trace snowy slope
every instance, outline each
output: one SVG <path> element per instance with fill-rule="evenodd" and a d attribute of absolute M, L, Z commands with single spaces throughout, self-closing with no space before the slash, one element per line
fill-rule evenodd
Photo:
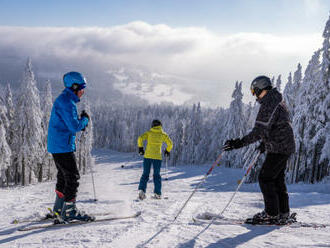
<path fill-rule="evenodd" d="M 26 232 L 17 232 L 17 228 L 27 224 L 9 224 L 15 218 L 35 217 L 47 212 L 46 207 L 51 207 L 54 196 L 54 182 L 44 183 L 37 185 L 0 190 L 0 247 L 112 247 L 116 248 L 127 247 L 238 247 L 330 247 L 329 227 L 321 229 L 305 228 L 245 226 L 235 225 L 213 225 L 205 231 L 205 225 L 192 224 L 191 217 L 196 214 L 206 212 L 219 213 L 226 204 L 237 185 L 237 181 L 243 175 L 243 171 L 237 169 L 215 168 L 214 172 L 200 190 L 194 196 L 175 223 L 168 226 L 194 187 L 211 165 L 170 167 L 169 181 L 163 181 L 163 194 L 170 198 L 159 200 L 150 199 L 153 188 L 152 182 L 149 183 L 147 193 L 149 197 L 144 202 L 136 202 L 137 186 L 141 172 L 141 159 L 133 154 L 127 154 L 104 150 L 100 150 L 94 154 L 96 159 L 95 171 L 97 202 L 93 202 L 93 193 L 90 174 L 83 176 L 80 182 L 78 201 L 78 207 L 90 213 L 96 213 L 109 212 L 113 215 L 126 215 L 142 209 L 142 215 L 135 219 L 90 224 L 79 226 L 64 227 L 45 230 L 37 230 Z M 291 208 L 298 213 L 299 220 L 309 222 L 330 223 L 330 184 L 306 185 L 289 185 Z M 223 214 L 227 217 L 240 218 L 251 215 L 262 209 L 263 204 L 257 183 L 243 186 L 228 211 Z"/>

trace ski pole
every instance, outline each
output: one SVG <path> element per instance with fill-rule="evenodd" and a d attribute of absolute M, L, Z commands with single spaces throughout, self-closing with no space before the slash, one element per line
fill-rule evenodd
<path fill-rule="evenodd" d="M 94 197 L 94 201 L 97 201 L 96 194 L 95 185 L 93 171 L 91 164 L 89 162 L 90 168 L 90 169 L 92 180 L 93 187 Z"/>
<path fill-rule="evenodd" d="M 218 165 L 223 154 L 223 150 L 221 153 L 208 171 L 204 176 L 200 182 L 195 188 L 184 204 L 179 211 L 175 217 L 174 220 L 175 221 L 182 211 L 186 206 L 187 204 L 198 189 L 204 182 L 209 175 L 212 171 L 216 165 Z"/>
<path fill-rule="evenodd" d="M 225 211 L 228 207 L 234 198 L 236 194 L 240 188 L 242 184 L 243 184 L 250 172 L 252 168 L 253 168 L 257 161 L 261 153 L 259 150 L 257 154 L 251 163 L 250 164 L 243 177 L 239 182 L 239 184 L 236 190 L 231 197 L 229 201 L 222 211 L 221 212 L 219 216 L 222 216 Z M 216 218 L 213 218 L 211 223 L 213 223 L 215 219 Z"/>
<path fill-rule="evenodd" d="M 167 182 L 168 178 L 168 158 L 166 155 L 165 161 L 166 165 L 165 163 L 165 179 Z"/>

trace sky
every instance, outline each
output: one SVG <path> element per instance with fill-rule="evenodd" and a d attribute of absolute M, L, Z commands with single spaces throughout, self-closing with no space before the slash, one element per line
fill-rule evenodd
<path fill-rule="evenodd" d="M 226 1 L 205 0 L 159 1 L 107 1 L 103 0 L 87 1 L 82 0 L 64 1 L 32 0 L 28 1 L 0 0 L 0 48 L 2 65 L 9 61 L 13 64 L 13 58 L 30 56 L 40 69 L 40 73 L 55 71 L 56 65 L 69 63 L 73 66 L 88 60 L 90 67 L 106 69 L 115 64 L 142 66 L 151 70 L 187 79 L 168 82 L 183 92 L 188 92 L 198 100 L 210 102 L 214 105 L 226 106 L 230 104 L 231 94 L 236 81 L 243 81 L 244 101 L 254 100 L 249 96 L 248 88 L 252 79 L 260 74 L 271 76 L 281 74 L 284 84 L 290 71 L 294 71 L 298 63 L 302 64 L 304 70 L 314 51 L 322 46 L 322 31 L 329 16 L 330 1 L 322 0 L 248 0 Z"/>

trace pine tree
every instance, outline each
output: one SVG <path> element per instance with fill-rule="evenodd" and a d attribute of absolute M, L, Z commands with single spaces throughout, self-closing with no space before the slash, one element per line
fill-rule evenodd
<path fill-rule="evenodd" d="M 0 120 L 0 185 L 3 186 L 4 186 L 5 182 L 8 186 L 8 167 L 10 166 L 11 158 L 10 160 L 11 154 L 11 150 L 7 142 L 6 137 L 6 131 L 4 127 L 4 125 L 1 119 Z"/>
<path fill-rule="evenodd" d="M 233 92 L 232 97 L 233 99 L 230 106 L 226 123 L 226 127 L 225 134 L 226 140 L 229 139 L 237 138 L 241 137 L 246 134 L 246 120 L 244 116 L 242 97 L 243 99 L 242 88 L 242 82 L 236 82 L 235 86 L 235 90 Z M 243 149 L 231 151 L 231 152 L 225 155 L 225 157 L 228 162 L 229 166 L 238 167 L 243 167 L 242 161 L 243 159 L 241 155 L 245 152 L 246 148 Z"/>
<path fill-rule="evenodd" d="M 282 82 L 281 79 L 281 75 L 279 75 L 276 81 L 276 87 L 279 92 L 281 92 L 281 86 Z"/>
<path fill-rule="evenodd" d="M 48 126 L 52 108 L 53 102 L 52 90 L 50 81 L 48 80 L 46 81 L 45 92 L 42 98 L 42 110 L 43 116 L 42 121 L 43 135 L 44 133 L 43 140 L 43 146 L 47 148 L 47 140 Z M 43 168 L 40 169 L 38 175 L 38 179 L 40 182 L 43 178 L 45 173 L 46 173 L 48 181 L 49 180 L 53 178 L 53 177 L 56 173 L 56 167 L 54 163 L 54 161 L 51 155 L 45 150 L 43 158 Z"/>
<path fill-rule="evenodd" d="M 13 126 L 13 128 L 15 135 L 13 141 L 13 149 L 15 156 L 14 163 L 16 174 L 16 183 L 21 182 L 22 185 L 26 185 L 28 180 L 29 183 L 35 180 L 35 175 L 42 171 L 42 160 L 44 152 L 42 121 L 42 113 L 40 107 L 40 99 L 32 67 L 31 59 L 28 59 L 25 69 L 23 80 L 21 86 L 21 90 L 18 97 Z"/>

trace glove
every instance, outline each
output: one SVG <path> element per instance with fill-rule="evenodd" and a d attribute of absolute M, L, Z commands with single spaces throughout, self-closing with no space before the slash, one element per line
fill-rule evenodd
<path fill-rule="evenodd" d="M 164 156 L 169 158 L 170 156 L 170 151 L 169 153 L 166 149 L 164 152 Z"/>
<path fill-rule="evenodd" d="M 88 114 L 87 114 L 85 110 L 84 109 L 81 113 L 80 118 L 86 117 L 88 120 L 89 122 L 90 118 Z M 85 131 L 88 126 L 88 122 L 87 125 L 81 130 L 84 131 Z"/>
<path fill-rule="evenodd" d="M 225 151 L 229 151 L 231 150 L 240 148 L 244 146 L 242 141 L 240 140 L 242 139 L 230 139 L 232 140 L 227 140 L 224 145 L 223 148 Z"/>
<path fill-rule="evenodd" d="M 261 154 L 265 152 L 265 144 L 266 143 L 262 142 L 260 144 L 256 149 L 260 151 Z"/>
<path fill-rule="evenodd" d="M 143 147 L 139 147 L 139 155 L 142 155 L 140 156 L 144 155 L 144 148 Z"/>
<path fill-rule="evenodd" d="M 86 117 L 89 121 L 90 119 L 90 118 L 88 114 L 87 114 L 85 110 L 84 109 L 81 113 L 80 118 Z"/>

